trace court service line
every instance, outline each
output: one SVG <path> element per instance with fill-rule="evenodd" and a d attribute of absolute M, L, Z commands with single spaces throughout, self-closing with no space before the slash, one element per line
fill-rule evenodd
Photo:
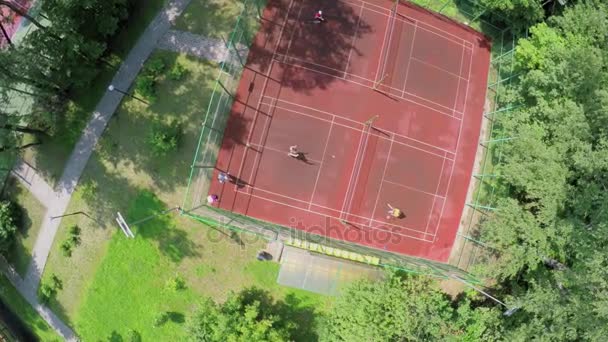
<path fill-rule="evenodd" d="M 285 150 L 281 150 L 276 148 L 270 147 L 267 145 L 258 145 L 254 144 L 250 146 L 253 146 L 259 148 L 263 150 L 267 150 L 279 153 L 287 156 L 288 154 L 289 153 Z M 313 159 L 306 159 L 312 162 L 314 162 L 318 164 L 321 164 L 321 161 Z M 254 170 L 255 168 L 255 163 L 254 165 Z M 261 154 L 261 153 L 262 152 L 258 153 Z"/>
<path fill-rule="evenodd" d="M 443 174 L 443 170 L 445 165 L 445 158 L 442 163 L 441 170 L 439 174 L 437 186 L 435 192 L 436 196 L 438 194 L 439 186 L 440 186 Z M 433 198 L 431 209 L 424 233 L 428 232 L 428 228 L 431 220 L 436 200 L 436 198 Z M 445 203 L 446 198 L 444 196 L 443 199 Z"/>
<path fill-rule="evenodd" d="M 374 84 L 372 80 L 353 74 L 344 72 L 344 71 L 322 65 L 291 56 L 286 56 L 278 53 L 275 55 L 283 57 L 282 60 L 276 58 L 276 61 L 287 65 L 304 69 L 314 72 L 327 75 L 332 77 L 359 85 L 376 91 L 373 87 L 350 79 L 345 78 L 345 76 L 339 76 L 319 70 L 288 62 L 285 60 L 292 59 L 307 64 L 319 66 L 319 67 L 345 74 L 346 75 L 358 78 Z M 425 98 L 406 91 L 383 84 L 382 86 L 398 92 L 404 93 L 412 97 L 417 98 L 440 107 L 444 108 L 446 112 L 440 110 L 421 103 L 409 98 L 402 97 L 396 94 L 390 93 L 390 95 L 403 100 L 408 101 L 431 110 L 438 113 L 449 117 L 455 120 L 461 120 L 461 118 L 452 115 L 454 109 Z M 462 112 L 458 112 L 459 114 L 463 114 Z"/>
<path fill-rule="evenodd" d="M 289 14 L 293 5 L 294 0 L 290 0 L 290 3 L 286 14 L 284 23 L 281 28 L 277 42 L 275 45 L 268 70 L 266 73 L 264 83 L 260 95 L 260 99 L 257 106 L 252 123 L 252 127 L 248 134 L 246 142 L 248 144 L 250 143 L 253 133 L 253 131 L 259 115 L 261 99 L 262 99 L 266 90 L 268 82 L 274 63 L 274 57 L 278 48 L 280 45 L 285 27 L 289 24 Z M 241 178 L 243 170 L 245 158 L 246 158 L 248 149 L 246 146 L 245 150 L 241 159 L 241 163 L 239 166 L 239 170 L 236 177 Z M 235 184 L 235 191 L 239 190 L 237 184 Z"/>
<path fill-rule="evenodd" d="M 272 100 L 277 100 L 278 102 L 282 102 L 321 113 L 329 115 L 333 117 L 338 117 L 342 119 L 353 123 L 357 125 L 363 125 L 363 123 L 359 122 L 343 116 L 311 107 L 299 104 L 278 98 L 270 97 L 272 96 L 265 95 L 264 97 L 268 98 Z M 410 140 L 440 151 L 448 153 L 454 155 L 455 152 L 418 140 L 417 139 L 393 132 L 390 133 L 405 139 Z M 276 107 L 289 111 L 316 119 L 324 121 L 329 122 L 329 120 L 321 118 L 308 114 L 291 109 L 280 107 L 275 104 Z M 443 158 L 448 156 L 442 156 L 433 152 L 429 151 L 401 142 L 397 141 L 397 143 L 420 150 L 433 155 L 438 156 Z M 363 131 L 353 127 L 337 123 L 333 123 L 335 124 L 361 132 Z M 387 140 L 389 140 L 381 135 L 380 136 Z"/>
<path fill-rule="evenodd" d="M 378 223 L 384 226 L 389 226 L 404 230 L 408 230 L 419 234 L 432 236 L 432 234 L 426 234 L 419 230 L 404 227 L 356 215 L 350 215 L 352 216 L 371 221 L 366 227 L 372 230 L 378 230 L 386 232 L 393 234 L 402 236 L 410 238 L 416 238 L 404 233 L 391 230 L 387 229 L 382 229 L 385 227 L 372 227 L 370 223 Z M 254 197 L 285 206 L 300 210 L 314 214 L 335 219 L 340 219 L 334 216 L 325 214 L 312 210 L 310 210 L 286 203 L 279 201 L 267 198 L 253 193 L 245 192 L 241 190 L 237 190 L 237 192 Z M 267 193 L 276 195 L 282 197 L 289 198 L 298 202 L 306 203 L 305 201 L 293 198 L 275 193 L 259 188 L 253 188 L 249 185 L 245 186 L 253 189 L 251 190 L 256 190 Z M 334 211 L 339 212 L 341 211 L 314 204 L 317 206 L 328 209 Z M 423 241 L 431 242 L 432 241 L 424 240 Z"/>
<path fill-rule="evenodd" d="M 430 233 L 425 233 L 420 230 L 403 226 L 401 226 L 378 220 L 372 218 L 350 213 L 350 214 L 337 209 L 332 208 L 314 203 L 315 206 L 334 212 L 339 213 L 339 217 L 322 213 L 309 209 L 302 208 L 297 206 L 275 200 L 268 199 L 264 197 L 259 196 L 257 197 L 263 198 L 276 203 L 313 213 L 333 218 L 338 220 L 344 214 L 348 214 L 353 217 L 360 219 L 369 221 L 368 227 L 373 223 L 378 223 L 398 229 L 405 230 L 427 235 L 434 236 Z M 293 201 L 301 203 L 304 205 L 310 204 L 307 201 L 278 193 L 258 187 L 255 187 L 249 184 L 245 184 L 244 189 L 250 190 L 249 192 L 241 190 L 238 190 L 239 193 L 246 194 L 254 197 L 253 190 L 262 192 Z"/>
<path fill-rule="evenodd" d="M 354 179 L 354 183 L 349 185 L 349 189 L 352 188 L 352 191 L 350 191 L 349 200 L 348 206 L 346 208 L 347 216 L 352 209 L 352 203 L 357 190 L 357 186 L 362 166 L 363 168 L 363 162 L 365 159 L 366 150 L 368 145 L 369 139 L 369 132 L 365 133 L 365 128 L 361 135 L 365 137 L 365 144 L 360 155 L 358 154 L 356 157 L 354 166 L 356 170 L 356 175 Z M 366 127 L 371 131 L 371 127 Z"/>
<path fill-rule="evenodd" d="M 446 197 L 442 196 L 441 196 L 436 193 L 435 194 L 427 191 L 421 190 L 417 188 L 409 186 L 399 183 L 391 181 L 384 179 L 383 182 L 393 185 L 397 186 L 414 191 L 420 193 L 433 197 L 444 199 Z M 445 163 L 445 158 L 444 161 Z"/>
<path fill-rule="evenodd" d="M 416 34 L 418 26 L 416 21 L 415 25 L 414 30 L 412 37 L 412 41 L 408 60 L 404 82 L 402 92 L 402 97 L 406 96 L 405 95 L 405 90 L 407 85 L 407 81 L 412 58 L 414 48 L 416 39 Z"/>
<path fill-rule="evenodd" d="M 380 75 L 380 66 L 383 64 L 379 62 L 382 60 L 382 51 L 384 51 L 384 46 L 386 43 L 386 37 L 388 34 L 389 21 L 386 21 L 386 27 L 384 30 L 384 37 L 382 40 L 382 46 L 380 49 L 380 56 L 378 56 L 378 65 L 376 68 L 376 74 L 374 77 L 374 84 L 373 82 L 374 86 L 378 80 L 378 75 Z M 382 78 L 382 76 L 379 77 Z"/>
<path fill-rule="evenodd" d="M 456 96 L 454 100 L 454 104 L 453 106 L 455 112 L 457 109 L 456 107 L 460 90 L 460 81 L 458 81 Z M 462 74 L 462 70 L 464 59 L 465 52 L 463 48 L 463 50 L 461 56 L 461 61 L 460 65 L 459 74 Z M 467 79 L 466 78 L 467 86 L 468 88 L 468 84 L 469 80 Z"/>
<path fill-rule="evenodd" d="M 452 42 L 471 49 L 473 48 L 466 46 L 467 43 L 473 45 L 472 43 L 465 39 L 451 33 L 434 25 L 430 24 L 397 11 L 397 14 L 403 18 L 396 17 L 403 22 L 410 24 L 412 20 L 415 23 L 420 23 L 424 25 L 442 32 L 446 34 L 447 36 L 438 33 L 427 28 L 422 27 L 420 28 Z M 372 11 L 379 14 L 386 16 L 391 16 L 391 10 L 388 8 L 368 2 L 364 1 L 359 1 L 364 5 L 360 5 L 350 1 L 340 0 L 339 1 L 346 3 L 352 4 L 356 6 L 360 6 L 367 5 L 366 10 Z M 369 8 L 369 6 L 373 6 L 382 9 L 382 11 L 376 10 Z M 406 17 L 409 21 L 402 19 Z"/>
<path fill-rule="evenodd" d="M 372 220 L 375 216 L 375 214 L 379 200 L 383 185 L 388 166 L 389 160 L 390 162 L 391 153 L 394 141 L 394 134 L 392 134 L 391 137 L 387 158 L 383 172 L 381 180 L 380 185 L 372 213 Z"/>
<path fill-rule="evenodd" d="M 299 8 L 298 15 L 296 21 L 296 25 L 294 25 L 294 28 L 290 35 L 290 36 L 285 54 L 285 55 L 289 55 L 289 50 L 293 41 L 293 36 L 296 31 L 300 29 L 300 20 L 302 8 L 304 6 L 300 5 Z"/>
<path fill-rule="evenodd" d="M 469 80 L 455 73 L 436 65 L 420 59 L 413 57 L 411 58 L 416 61 L 429 66 L 435 69 L 442 71 L 451 75 L 457 78 L 465 81 L 469 81 Z M 461 60 L 462 60 L 464 53 L 464 51 L 461 56 Z"/>
<path fill-rule="evenodd" d="M 275 108 L 271 104 L 268 107 L 268 115 L 264 115 L 264 123 L 262 133 L 260 137 L 259 142 L 257 145 L 261 148 L 260 151 L 256 151 L 254 159 L 254 163 L 250 173 L 249 182 L 254 183 L 257 172 L 259 169 L 259 162 L 261 162 L 261 156 L 264 151 L 264 139 L 266 135 L 266 131 L 273 122 L 268 120 L 272 120 L 273 113 Z M 234 185 L 238 187 L 238 183 Z M 244 158 L 243 161 L 244 164 Z"/>
<path fill-rule="evenodd" d="M 346 66 L 344 73 L 345 73 L 344 78 L 346 78 L 346 74 L 347 74 L 352 54 L 355 44 L 361 19 L 364 7 L 365 6 L 361 6 L 361 8 L 357 22 L 355 32 L 353 36 L 353 39 L 350 48 Z"/>
<path fill-rule="evenodd" d="M 353 176 L 356 170 L 357 161 L 359 160 L 359 157 L 361 149 L 363 142 L 364 136 L 363 131 L 360 137 L 360 139 L 353 166 L 353 169 L 351 170 L 351 174 L 346 191 L 345 197 L 343 201 L 342 210 L 340 211 L 345 212 L 345 207 L 347 199 L 348 199 L 351 188 L 351 184 L 352 182 Z M 342 219 L 342 215 L 340 218 Z"/>
<path fill-rule="evenodd" d="M 453 161 L 453 160 L 444 155 L 442 155 L 414 146 L 408 144 L 404 142 L 394 141 L 397 143 L 410 148 L 418 150 L 437 157 L 444 158 L 449 159 L 447 160 Z M 277 108 L 308 117 L 318 120 L 326 122 L 331 123 L 332 121 L 325 119 L 316 117 L 309 114 L 304 113 L 291 109 L 278 106 L 275 105 L 275 108 Z M 347 128 L 360 133 L 364 132 L 363 130 L 342 124 L 333 122 L 335 123 L 332 124 Z M 390 140 L 384 136 L 379 134 L 378 134 L 373 135 L 385 140 Z M 447 152 L 452 154 L 454 153 L 440 148 L 435 148 L 443 152 Z M 391 134 L 401 136 L 399 135 L 391 132 Z M 411 139 L 407 137 L 403 136 L 405 139 Z M 265 102 L 261 104 L 267 105 Z M 362 125 L 362 122 L 357 124 Z"/>
<path fill-rule="evenodd" d="M 326 142 L 321 159 L 321 161 L 317 175 L 309 202 L 308 210 L 312 209 L 311 208 L 314 197 L 322 169 L 323 165 L 323 163 L 329 143 L 334 124 L 335 116 L 333 116 L 326 140 Z"/>
<path fill-rule="evenodd" d="M 438 222 L 434 233 L 435 239 L 439 232 L 439 226 L 444 212 L 445 206 L 447 202 L 447 198 L 449 195 L 450 187 L 454 172 L 455 167 L 457 163 L 454 161 L 452 166 L 451 171 L 446 190 L 446 199 L 443 204 L 441 210 Z M 464 116 L 459 129 L 459 133 L 456 145 L 456 153 L 454 159 L 457 160 L 459 149 L 460 139 L 462 135 L 462 128 L 464 125 L 464 121 L 465 117 Z M 470 80 L 472 68 L 473 53 L 471 53 L 469 63 L 469 73 L 468 77 Z M 465 109 L 468 98 L 469 92 L 469 87 L 467 83 L 465 94 Z"/>

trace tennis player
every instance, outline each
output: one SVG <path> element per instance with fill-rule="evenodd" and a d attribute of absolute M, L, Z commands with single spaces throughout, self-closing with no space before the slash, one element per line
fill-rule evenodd
<path fill-rule="evenodd" d="M 314 15 L 314 19 L 313 20 L 317 23 L 321 23 L 326 21 L 326 20 L 323 16 L 322 10 L 318 10 Z"/>

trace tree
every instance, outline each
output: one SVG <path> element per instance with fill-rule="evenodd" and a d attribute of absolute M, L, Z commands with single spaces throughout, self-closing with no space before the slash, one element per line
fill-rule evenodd
<path fill-rule="evenodd" d="M 13 203 L 9 201 L 0 201 L 0 254 L 5 254 L 9 251 L 13 244 L 15 240 L 15 235 L 18 229 L 18 223 L 20 219 L 21 214 L 19 208 Z"/>
<path fill-rule="evenodd" d="M 495 166 L 495 173 L 499 174 L 498 210 L 486 216 L 482 225 L 482 238 L 493 250 L 492 260 L 485 265 L 485 272 L 499 280 L 495 290 L 512 302 L 519 303 L 520 311 L 502 323 L 506 340 L 589 341 L 608 340 L 608 280 L 608 249 L 608 134 L 608 36 L 608 5 L 601 1 L 588 0 L 566 8 L 561 16 L 554 16 L 530 29 L 530 37 L 520 40 L 514 56 L 514 65 L 520 80 L 511 84 L 506 101 L 508 105 L 518 105 L 519 109 L 498 118 L 495 124 L 502 135 L 517 138 L 501 147 L 502 162 Z"/>
<path fill-rule="evenodd" d="M 477 334 L 467 330 L 469 326 L 473 326 L 471 318 L 475 317 L 470 311 L 468 305 L 463 305 L 460 313 L 454 310 L 449 299 L 438 289 L 434 280 L 426 277 L 408 277 L 402 278 L 396 275 L 392 275 L 386 281 L 376 282 L 365 280 L 357 282 L 348 287 L 337 299 L 325 323 L 324 338 L 328 341 L 418 341 L 443 340 L 455 335 Z M 474 327 L 478 334 L 484 335 L 484 328 Z"/>
<path fill-rule="evenodd" d="M 502 22 L 508 25 L 515 31 L 523 31 L 528 27 L 540 21 L 544 18 L 544 11 L 541 5 L 541 1 L 535 0 L 480 0 L 479 3 L 488 11 L 487 15 L 494 21 Z"/>
<path fill-rule="evenodd" d="M 237 294 L 232 293 L 224 303 L 218 305 L 209 298 L 200 303 L 188 325 L 189 335 L 192 341 L 218 342 L 233 341 L 268 342 L 292 340 L 292 330 L 298 323 L 286 320 L 285 315 L 280 315 L 281 305 L 274 302 L 267 292 L 252 288 L 243 291 Z"/>

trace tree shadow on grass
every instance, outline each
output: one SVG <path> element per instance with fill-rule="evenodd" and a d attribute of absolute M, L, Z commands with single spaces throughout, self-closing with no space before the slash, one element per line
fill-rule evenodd
<path fill-rule="evenodd" d="M 156 187 L 163 192 L 173 192 L 177 188 L 185 186 L 188 180 L 193 154 L 196 149 L 201 129 L 201 122 L 205 115 L 213 90 L 212 86 L 217 74 L 217 65 L 211 62 L 196 60 L 197 63 L 177 62 L 178 54 L 166 52 L 159 52 L 152 58 L 161 58 L 166 64 L 164 75 L 160 77 L 156 87 L 157 99 L 148 105 L 143 104 L 131 99 L 126 100 L 111 121 L 98 149 L 103 158 L 117 167 L 123 165 L 132 168 L 134 172 L 147 174 Z M 180 123 L 183 130 L 177 149 L 162 155 L 154 155 L 149 142 L 152 124 L 156 123 L 167 124 L 172 121 Z M 178 63 L 184 65 L 188 72 L 181 80 L 173 80 L 168 77 L 169 72 Z M 225 123 L 216 122 L 217 128 L 216 136 L 222 136 Z M 221 138 L 211 143 L 219 146 Z M 190 62 L 196 59 L 186 57 Z"/>
<path fill-rule="evenodd" d="M 177 263 L 186 257 L 195 257 L 200 255 L 198 251 L 201 247 L 190 240 L 186 232 L 176 227 L 170 212 L 169 214 L 157 216 L 150 220 L 146 221 L 130 229 L 136 229 L 136 236 L 157 241 L 161 253 L 167 257 L 173 262 Z M 133 202 L 127 214 L 127 221 L 133 222 L 139 220 L 159 214 L 167 209 L 164 203 L 160 200 L 150 191 L 142 190 Z"/>

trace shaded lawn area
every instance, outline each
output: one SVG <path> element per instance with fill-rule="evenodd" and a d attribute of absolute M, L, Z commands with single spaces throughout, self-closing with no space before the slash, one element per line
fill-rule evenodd
<path fill-rule="evenodd" d="M 175 29 L 183 31 L 187 31 L 207 37 L 228 40 L 235 26 L 237 19 L 243 8 L 243 3 L 246 1 L 250 2 L 251 14 L 248 25 L 252 30 L 257 29 L 256 19 L 254 15 L 254 1 L 258 1 L 261 11 L 265 5 L 266 0 L 245 0 L 241 1 L 233 0 L 192 0 L 182 15 L 178 19 L 175 24 Z"/>
<path fill-rule="evenodd" d="M 200 131 L 201 109 L 208 101 L 218 69 L 217 65 L 169 52 L 158 52 L 153 55 L 165 59 L 167 64 L 167 72 L 176 62 L 185 67 L 188 73 L 182 80 L 176 81 L 161 77 L 157 85 L 157 100 L 149 107 L 131 98 L 125 99 L 109 123 L 84 171 L 65 214 L 80 213 L 75 215 L 64 217 L 56 235 L 42 280 L 48 282 L 52 274 L 56 274 L 63 282 L 63 289 L 50 304 L 54 311 L 66 321 L 70 321 L 75 314 L 86 291 L 107 251 L 109 240 L 117 228 L 114 220 L 117 211 L 125 212 L 142 188 L 148 189 L 159 194 L 160 199 L 172 207 L 181 202 L 190 170 L 190 165 Z M 147 142 L 152 124 L 158 121 L 167 122 L 177 120 L 183 123 L 184 133 L 179 150 L 164 157 L 154 157 Z M 71 257 L 64 256 L 59 246 L 69 237 L 68 229 L 73 225 L 77 225 L 82 229 L 80 245 L 75 248 Z"/>
<path fill-rule="evenodd" d="M 32 333 L 42 341 L 50 341 L 48 342 L 62 341 L 62 339 L 38 314 L 30 305 L 17 291 L 6 277 L 0 273 L 0 297 L 5 304 L 9 307 L 12 312 L 19 317 L 22 322 L 29 328 Z"/>
<path fill-rule="evenodd" d="M 106 91 L 108 85 L 122 63 L 137 40 L 165 3 L 167 0 L 129 0 L 130 16 L 120 29 L 108 46 L 107 56 L 104 58 L 111 66 L 100 64 L 100 73 L 89 87 L 72 90 L 67 110 L 62 116 L 57 133 L 52 137 L 42 138 L 42 145 L 26 150 L 24 154 L 24 159 L 36 166 L 47 182 L 53 186 L 61 176 L 64 166 L 98 102 Z M 26 142 L 33 140 L 31 136 Z"/>
<path fill-rule="evenodd" d="M 17 203 L 22 209 L 23 214 L 21 222 L 19 224 L 19 229 L 15 243 L 9 252 L 7 259 L 13 266 L 20 275 L 24 275 L 31 260 L 31 252 L 36 241 L 43 219 L 46 209 L 32 194 L 13 177 L 8 177 L 4 197 Z"/>
<path fill-rule="evenodd" d="M 43 276 L 43 284 L 54 274 L 62 281 L 63 288 L 50 303 L 51 308 L 67 322 L 73 325 L 84 340 L 96 340 L 119 336 L 126 338 L 127 329 L 135 329 L 147 340 L 181 340 L 185 337 L 182 320 L 188 317 L 196 302 L 204 295 L 220 300 L 230 291 L 253 285 L 269 290 L 279 298 L 290 298 L 290 304 L 324 308 L 327 298 L 283 288 L 275 284 L 279 266 L 270 263 L 262 264 L 254 259 L 257 252 L 265 243 L 242 235 L 243 245 L 236 238 L 175 214 L 148 222 L 135 229 L 137 238 L 128 241 L 115 225 L 114 218 L 118 210 L 131 222 L 168 207 L 174 207 L 182 201 L 186 187 L 193 155 L 198 142 L 200 127 L 218 71 L 218 65 L 170 52 L 159 51 L 152 57 L 165 59 L 167 73 L 177 62 L 189 71 L 184 79 L 177 81 L 161 76 L 157 85 L 157 100 L 148 106 L 130 98 L 125 100 L 110 123 L 86 168 L 66 213 L 81 213 L 63 218 Z M 180 120 L 185 133 L 178 150 L 161 157 L 154 157 L 147 142 L 152 123 Z M 60 249 L 61 243 L 68 238 L 69 227 L 76 224 L 82 229 L 81 242 L 70 257 L 63 256 Z M 165 290 L 167 281 L 177 275 L 184 279 L 187 288 L 180 291 Z M 155 315 L 163 311 L 171 312 L 172 320 L 157 329 L 152 327 Z"/>
<path fill-rule="evenodd" d="M 258 262 L 255 258 L 258 250 L 264 247 L 265 242 L 253 236 L 240 235 L 239 239 L 248 242 L 242 245 L 226 234 L 193 222 L 184 221 L 170 214 L 133 228 L 136 239 L 127 239 L 120 233 L 114 234 L 107 255 L 99 269 L 74 319 L 75 327 L 84 341 L 119 335 L 123 338 L 129 329 L 137 331 L 144 341 L 149 340 L 178 341 L 187 339 L 184 323 L 202 296 L 209 296 L 215 300 L 223 300 L 229 292 L 255 285 L 270 292 L 275 299 L 284 300 L 296 312 L 306 313 L 324 310 L 330 298 L 278 286 L 275 282 L 278 272 L 278 264 Z M 150 192 L 142 191 L 133 203 L 127 215 L 127 222 L 164 210 L 165 205 Z M 172 291 L 166 284 L 177 276 L 185 280 L 185 289 Z M 155 319 L 160 312 L 169 312 L 170 320 L 160 327 L 153 328 Z M 299 317 L 301 322 L 305 319 L 311 321 L 311 317 Z M 297 310 L 305 307 L 309 310 Z"/>

